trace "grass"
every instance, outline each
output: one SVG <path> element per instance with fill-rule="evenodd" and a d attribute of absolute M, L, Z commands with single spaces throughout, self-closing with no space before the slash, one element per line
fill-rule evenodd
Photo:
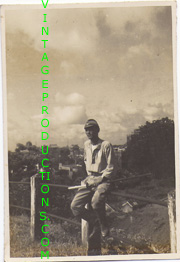
<path fill-rule="evenodd" d="M 11 257 L 41 257 L 41 251 L 49 251 L 49 256 L 79 256 L 86 255 L 86 249 L 78 243 L 80 242 L 79 235 L 76 234 L 76 238 L 73 234 L 71 237 L 67 231 L 68 224 L 67 226 L 66 222 L 62 227 L 61 223 L 49 223 L 49 234 L 44 235 L 49 239 L 49 247 L 42 247 L 40 240 L 32 243 L 30 236 L 30 221 L 28 217 L 24 215 L 19 216 L 11 216 L 10 221 L 10 237 Z"/>
<path fill-rule="evenodd" d="M 61 223 L 56 221 L 48 221 L 49 227 L 48 229 L 49 233 L 43 236 L 49 239 L 49 247 L 43 247 L 40 240 L 32 243 L 30 236 L 30 218 L 26 215 L 10 216 L 10 247 L 11 257 L 41 257 L 41 251 L 49 251 L 49 257 L 75 256 L 87 256 L 87 251 L 85 247 L 81 245 L 81 239 L 80 230 L 79 226 L 72 225 L 66 222 Z M 118 236 L 115 242 L 108 242 L 108 240 L 102 243 L 102 247 L 101 249 L 102 255 L 112 255 L 135 254 L 142 254 L 163 253 L 167 253 L 168 247 L 142 243 L 138 247 L 138 245 L 126 242 L 122 243 Z"/>

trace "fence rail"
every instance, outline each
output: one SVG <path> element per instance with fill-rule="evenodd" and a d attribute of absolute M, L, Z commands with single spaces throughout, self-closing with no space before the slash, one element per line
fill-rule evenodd
<path fill-rule="evenodd" d="M 54 218 L 68 222 L 72 224 L 74 224 L 78 226 L 81 226 L 81 223 L 79 222 L 77 222 L 73 220 L 60 216 L 55 215 L 53 214 L 47 213 L 45 214 L 49 217 L 54 217 Z M 10 207 L 21 209 L 29 211 L 31 211 L 31 208 L 24 207 L 15 205 L 10 205 Z"/>
<path fill-rule="evenodd" d="M 135 179 L 151 176 L 153 175 L 151 173 L 147 173 L 147 174 L 140 175 L 128 177 L 129 178 L 124 178 L 116 179 L 112 181 L 113 183 L 118 182 L 122 182 Z M 47 184 L 50 186 L 55 187 L 66 188 L 70 187 L 67 185 L 51 184 Z M 26 184 L 30 185 L 30 182 L 13 181 L 12 181 L 9 181 L 9 183 L 16 184 Z M 44 184 L 42 183 L 41 183 L 42 185 Z"/>
<path fill-rule="evenodd" d="M 69 219 L 63 217 L 48 213 L 46 213 L 47 216 L 56 218 L 70 223 L 78 226 L 81 226 L 81 223 L 73 220 Z"/>
<path fill-rule="evenodd" d="M 17 209 L 22 209 L 30 211 L 32 210 L 29 208 L 19 206 L 15 205 L 10 205 L 10 207 L 19 208 Z"/>
<path fill-rule="evenodd" d="M 69 186 L 65 185 L 51 184 L 47 183 L 48 186 L 55 187 L 68 189 Z M 40 185 L 45 185 L 42 183 L 40 183 Z"/>
<path fill-rule="evenodd" d="M 9 181 L 9 183 L 14 184 L 25 184 L 30 185 L 30 182 L 26 182 L 14 181 Z"/>
<path fill-rule="evenodd" d="M 142 201 L 150 203 L 152 203 L 163 206 L 167 207 L 167 203 L 153 199 L 142 197 L 138 196 L 125 193 L 117 192 L 111 192 L 112 195 L 114 195 L 122 197 L 126 197 Z"/>
<path fill-rule="evenodd" d="M 150 173 L 148 173 L 146 174 L 133 176 L 125 178 L 117 179 L 116 179 L 112 181 L 113 183 L 116 182 L 122 182 L 135 179 L 146 177 L 149 177 L 147 176 L 151 177 L 154 176 Z"/>

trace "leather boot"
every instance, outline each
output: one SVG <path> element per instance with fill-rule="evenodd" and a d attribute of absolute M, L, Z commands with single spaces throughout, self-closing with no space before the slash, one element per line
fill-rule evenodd
<path fill-rule="evenodd" d="M 88 208 L 84 208 L 84 209 L 81 214 L 80 217 L 80 218 L 85 220 L 89 223 L 93 223 L 95 217 L 92 211 L 87 209 Z"/>
<path fill-rule="evenodd" d="M 105 208 L 101 209 L 96 209 L 95 212 L 99 222 L 101 230 L 101 233 L 102 237 L 107 237 L 109 234 L 109 230 L 107 222 Z"/>
<path fill-rule="evenodd" d="M 93 238 L 95 235 L 99 227 L 99 223 L 98 219 L 95 214 L 93 210 L 91 210 L 93 209 L 89 210 L 85 208 L 84 208 L 83 212 L 81 214 L 80 218 L 86 220 L 88 222 L 89 226 L 89 239 Z"/>

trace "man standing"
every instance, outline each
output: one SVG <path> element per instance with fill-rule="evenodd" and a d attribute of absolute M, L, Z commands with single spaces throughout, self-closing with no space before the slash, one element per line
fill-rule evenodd
<path fill-rule="evenodd" d="M 87 174 L 87 178 L 81 183 L 87 185 L 87 187 L 83 189 L 79 189 L 73 200 L 71 204 L 71 208 L 74 215 L 79 217 L 91 223 L 95 220 L 94 214 L 89 210 L 85 208 L 86 203 L 91 203 L 92 208 L 98 219 L 100 225 L 102 237 L 106 237 L 109 233 L 109 231 L 106 219 L 105 208 L 105 201 L 107 194 L 110 189 L 112 176 L 115 172 L 115 158 L 112 145 L 107 141 L 100 139 L 98 135 L 100 130 L 98 123 L 93 119 L 89 119 L 86 123 L 84 127 L 87 136 L 89 140 L 86 141 L 84 145 L 84 158 Z"/>

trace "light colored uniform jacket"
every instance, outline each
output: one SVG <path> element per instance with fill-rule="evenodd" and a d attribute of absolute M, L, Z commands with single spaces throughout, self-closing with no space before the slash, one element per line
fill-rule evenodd
<path fill-rule="evenodd" d="M 109 179 L 113 179 L 112 178 L 115 173 L 115 157 L 112 145 L 107 141 L 106 141 L 99 139 L 98 143 L 92 150 L 92 144 L 90 140 L 86 141 L 84 145 L 84 161 L 86 166 L 86 170 L 88 175 L 93 175 L 97 173 L 103 177 L 105 177 Z"/>

